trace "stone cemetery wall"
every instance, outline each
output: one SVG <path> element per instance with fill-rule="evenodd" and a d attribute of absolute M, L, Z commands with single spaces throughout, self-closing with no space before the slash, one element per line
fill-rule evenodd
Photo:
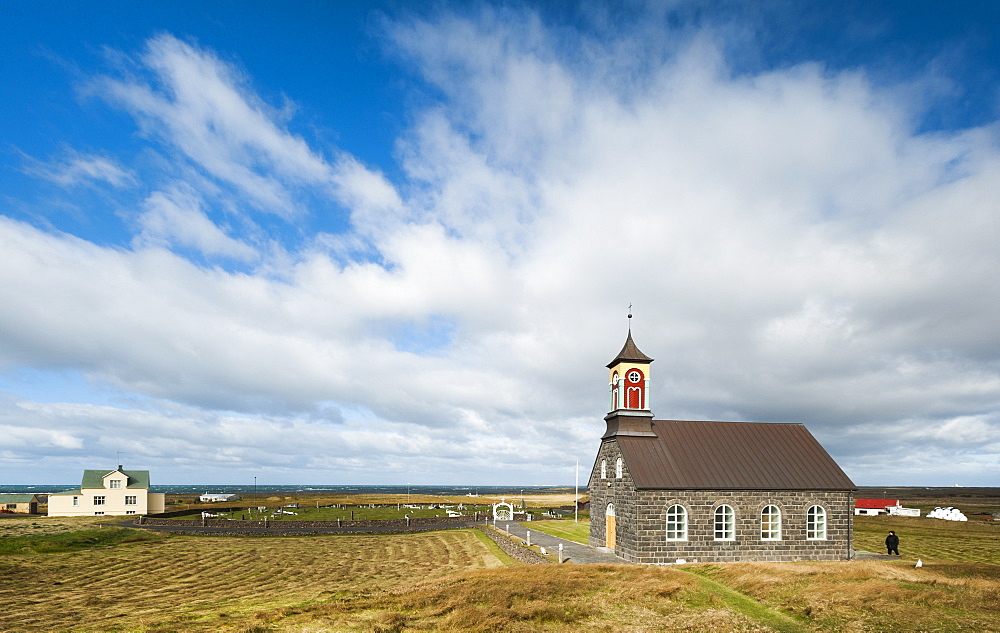
<path fill-rule="evenodd" d="M 516 560 L 530 564 L 551 564 L 553 561 L 544 557 L 532 550 L 519 544 L 495 528 L 480 526 L 475 526 L 481 530 L 492 540 L 506 553 Z"/>

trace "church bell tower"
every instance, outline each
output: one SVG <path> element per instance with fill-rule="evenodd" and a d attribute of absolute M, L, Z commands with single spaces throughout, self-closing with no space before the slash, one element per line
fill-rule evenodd
<path fill-rule="evenodd" d="M 635 344 L 629 328 L 627 339 L 621 351 L 607 366 L 610 372 L 609 390 L 611 403 L 610 410 L 606 417 L 607 429 L 603 438 L 625 435 L 632 436 L 654 436 L 651 424 L 653 416 L 649 404 L 649 390 L 650 366 L 653 359 L 641 352 Z"/>

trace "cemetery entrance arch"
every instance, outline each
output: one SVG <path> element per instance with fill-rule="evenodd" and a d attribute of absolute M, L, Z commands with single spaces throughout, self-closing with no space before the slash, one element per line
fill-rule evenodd
<path fill-rule="evenodd" d="M 513 518 L 513 505 L 502 500 L 500 503 L 494 504 L 493 509 L 494 521 L 511 521 Z"/>

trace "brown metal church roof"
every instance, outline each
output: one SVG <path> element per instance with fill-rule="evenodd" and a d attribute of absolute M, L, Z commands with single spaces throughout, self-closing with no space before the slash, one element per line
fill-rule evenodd
<path fill-rule="evenodd" d="M 623 361 L 627 361 L 651 363 L 654 359 L 650 358 L 639 350 L 632 339 L 631 331 L 629 330 L 626 342 L 616 358 L 607 365 L 609 369 Z"/>
<path fill-rule="evenodd" d="M 855 485 L 802 424 L 774 423 L 653 420 L 651 425 L 656 437 L 616 436 L 624 460 L 637 488 L 644 489 L 777 490 L 855 490 Z"/>

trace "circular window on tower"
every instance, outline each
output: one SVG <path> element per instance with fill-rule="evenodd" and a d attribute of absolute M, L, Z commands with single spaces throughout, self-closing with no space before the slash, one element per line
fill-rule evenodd
<path fill-rule="evenodd" d="M 638 383 L 642 380 L 642 376 L 640 372 L 635 370 L 632 370 L 627 373 L 627 380 L 631 383 Z"/>

